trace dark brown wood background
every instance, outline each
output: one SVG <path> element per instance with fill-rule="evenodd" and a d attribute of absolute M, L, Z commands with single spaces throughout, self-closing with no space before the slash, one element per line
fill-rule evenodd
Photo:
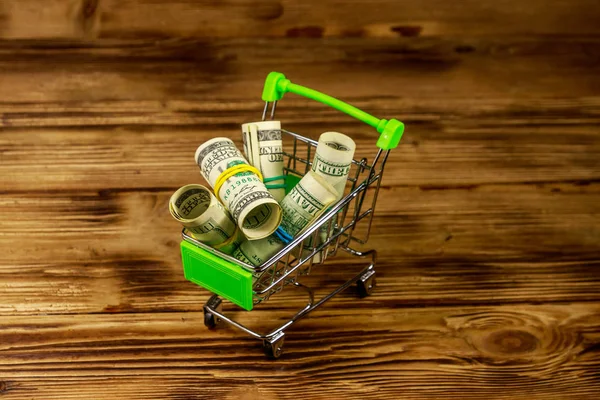
<path fill-rule="evenodd" d="M 0 399 L 332 399 L 349 398 L 598 399 L 600 392 L 600 10 L 597 0 L 412 1 L 242 0 L 214 1 L 98 0 L 2 0 L 0 8 Z M 282 71 L 295 81 L 345 99 L 378 116 L 402 119 L 407 127 L 403 142 L 390 157 L 369 245 L 379 251 L 377 291 L 362 301 L 349 290 L 288 331 L 284 358 L 274 362 L 265 359 L 257 342 L 232 329 L 205 330 L 201 308 L 210 293 L 184 280 L 178 252 L 179 226 L 167 213 L 167 199 L 178 186 L 200 180 L 192 155 L 199 142 L 218 135 L 237 137 L 240 123 L 259 118 L 263 77 L 272 70 Z M 360 149 L 374 149 L 375 137 L 358 122 L 291 95 L 280 104 L 278 115 L 288 128 L 316 137 L 325 130 L 339 130 L 354 136 Z M 304 298 L 288 290 L 250 313 L 235 314 L 253 326 L 273 326 L 285 319 Z M 313 283 L 330 287 L 345 276 L 345 264 L 338 260 L 314 272 Z"/>

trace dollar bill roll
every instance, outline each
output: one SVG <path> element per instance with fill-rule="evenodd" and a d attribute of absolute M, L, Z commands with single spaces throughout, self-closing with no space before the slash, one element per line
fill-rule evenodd
<path fill-rule="evenodd" d="M 319 175 L 310 170 L 282 200 L 281 205 L 283 212 L 281 227 L 286 233 L 294 237 L 323 213 L 332 203 L 336 201 L 337 195 L 335 188 Z"/>
<path fill-rule="evenodd" d="M 239 260 L 255 266 L 259 266 L 269 259 L 279 251 L 285 247 L 285 244 L 273 235 L 269 236 L 269 237 L 253 241 L 243 241 L 237 249 L 232 254 L 232 256 Z"/>
<path fill-rule="evenodd" d="M 356 147 L 355 143 L 350 137 L 338 132 L 326 132 L 320 135 L 315 155 L 312 166 L 312 170 L 333 185 L 337 192 L 336 201 L 342 198 Z"/>
<path fill-rule="evenodd" d="M 199 146 L 195 154 L 195 159 L 200 168 L 201 174 L 213 188 L 218 191 L 217 196 L 224 204 L 248 240 L 255 240 L 267 237 L 275 231 L 279 225 L 282 217 L 282 210 L 278 203 L 269 192 L 257 175 L 246 168 L 249 164 L 230 139 L 222 137 L 218 137 L 210 140 Z M 222 181 L 224 171 L 234 171 L 234 167 L 240 168 L 238 172 Z M 214 186 L 218 183 L 218 187 Z"/>
<path fill-rule="evenodd" d="M 279 203 L 285 195 L 285 183 L 283 175 L 283 155 L 281 125 L 280 121 L 261 121 L 248 123 L 242 125 L 242 134 L 245 154 L 250 164 L 257 168 L 262 173 L 265 185 L 269 191 Z"/>
<path fill-rule="evenodd" d="M 343 197 L 345 188 L 350 170 L 356 147 L 355 143 L 350 137 L 338 132 L 324 132 L 319 138 L 315 156 L 313 160 L 312 170 L 334 186 L 337 192 L 336 201 Z M 326 224 L 321 227 L 317 240 L 313 244 L 312 236 L 306 245 L 310 246 L 318 246 L 325 241 L 328 236 L 333 232 L 327 231 L 328 225 Z M 317 253 L 313 258 L 313 262 L 317 263 L 321 262 L 322 257 L 321 253 Z"/>
<path fill-rule="evenodd" d="M 211 192 L 208 188 L 197 184 L 191 184 L 179 188 L 171 197 L 169 203 L 169 209 L 172 216 L 186 228 L 190 235 L 203 243 L 216 248 L 225 253 L 230 254 L 236 249 L 244 238 L 230 214 Z"/>
<path fill-rule="evenodd" d="M 294 237 L 310 227 L 311 222 L 315 221 L 329 205 L 335 201 L 336 191 L 330 184 L 321 177 L 310 170 L 294 187 L 281 203 L 283 211 L 281 227 L 289 237 Z M 251 265 L 259 266 L 287 245 L 274 234 L 264 239 L 253 241 L 245 241 L 231 254 L 236 258 Z M 298 257 L 298 248 L 293 254 Z"/>

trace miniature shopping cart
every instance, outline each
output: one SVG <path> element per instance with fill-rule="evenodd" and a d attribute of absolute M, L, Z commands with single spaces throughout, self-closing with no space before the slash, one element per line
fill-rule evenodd
<path fill-rule="evenodd" d="M 266 355 L 277 359 L 282 352 L 285 330 L 306 315 L 351 285 L 357 284 L 360 297 L 369 296 L 375 284 L 376 250 L 359 251 L 357 247 L 367 241 L 385 165 L 389 152 L 397 146 L 403 133 L 404 125 L 395 119 L 388 120 L 376 118 L 350 105 L 314 90 L 292 83 L 281 73 L 271 72 L 266 79 L 262 97 L 266 104 L 261 119 L 266 120 L 271 105 L 270 116 L 273 120 L 277 103 L 288 91 L 325 104 L 358 119 L 375 128 L 380 135 L 377 144 L 378 150 L 370 163 L 367 158 L 353 160 L 346 188 L 347 194 L 324 213 L 309 228 L 302 232 L 281 250 L 260 266 L 251 266 L 200 242 L 183 230 L 181 248 L 185 278 L 215 293 L 204 305 L 204 324 L 212 329 L 223 321 L 238 328 L 261 341 Z M 286 287 L 303 288 L 308 294 L 308 303 L 281 326 L 265 334 L 257 333 L 223 314 L 222 297 L 247 310 L 266 300 Z M 313 290 L 299 282 L 299 278 L 310 273 L 313 267 L 336 255 L 339 250 L 366 261 L 358 264 L 360 271 L 340 286 L 315 302 Z M 282 130 L 286 194 L 310 169 L 318 142 L 293 132 Z"/>

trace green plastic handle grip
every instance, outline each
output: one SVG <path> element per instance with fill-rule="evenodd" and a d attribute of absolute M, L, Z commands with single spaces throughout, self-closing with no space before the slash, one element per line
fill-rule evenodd
<path fill-rule="evenodd" d="M 277 72 L 270 72 L 267 76 L 263 90 L 262 97 L 263 101 L 269 102 L 281 100 L 286 92 L 294 93 L 322 103 L 347 114 L 375 128 L 380 135 L 376 145 L 383 150 L 390 150 L 397 147 L 404 131 L 404 124 L 396 119 L 379 119 L 353 106 L 328 95 L 306 87 L 292 83 L 284 74 Z"/>

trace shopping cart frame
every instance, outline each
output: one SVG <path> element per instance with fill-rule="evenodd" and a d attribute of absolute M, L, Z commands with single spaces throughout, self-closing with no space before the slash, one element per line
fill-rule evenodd
<path fill-rule="evenodd" d="M 323 103 L 348 114 L 376 128 L 381 134 L 377 142 L 378 150 L 371 162 L 364 158 L 352 161 L 351 170 L 348 179 L 349 192 L 288 244 L 261 265 L 255 266 L 245 263 L 200 242 L 182 230 L 182 256 L 185 246 L 195 246 L 190 250 L 201 252 L 207 257 L 216 257 L 232 267 L 251 274 L 252 284 L 252 304 L 246 309 L 265 301 L 285 287 L 292 286 L 304 289 L 308 296 L 307 304 L 280 326 L 264 334 L 259 333 L 226 316 L 223 311 L 222 295 L 214 294 L 203 307 L 205 325 L 212 329 L 223 322 L 227 323 L 262 341 L 264 353 L 271 358 L 278 358 L 282 352 L 286 329 L 332 298 L 352 285 L 357 284 L 359 296 L 364 297 L 371 293 L 375 285 L 376 250 L 359 251 L 354 244 L 365 244 L 369 237 L 375 208 L 385 165 L 391 150 L 396 147 L 403 132 L 404 125 L 396 120 L 380 120 L 356 108 L 334 98 L 308 88 L 293 84 L 280 73 L 272 72 L 267 78 L 263 92 L 264 107 L 261 119 L 266 120 L 271 105 L 270 118 L 274 119 L 277 102 L 289 91 Z M 327 259 L 335 255 L 340 250 L 353 256 L 367 259 L 358 272 L 342 284 L 316 301 L 313 289 L 299 282 L 298 277 L 310 274 L 313 266 L 324 263 Z M 310 170 L 318 142 L 299 134 L 282 129 L 284 148 L 284 173 L 288 192 L 299 179 Z M 187 278 L 211 290 L 213 287 L 188 277 L 186 267 L 186 257 L 184 257 L 184 268 Z M 366 227 L 364 232 L 356 233 L 356 229 L 360 222 Z M 369 190 L 372 197 L 366 202 Z M 238 300 L 229 298 L 239 305 Z"/>

